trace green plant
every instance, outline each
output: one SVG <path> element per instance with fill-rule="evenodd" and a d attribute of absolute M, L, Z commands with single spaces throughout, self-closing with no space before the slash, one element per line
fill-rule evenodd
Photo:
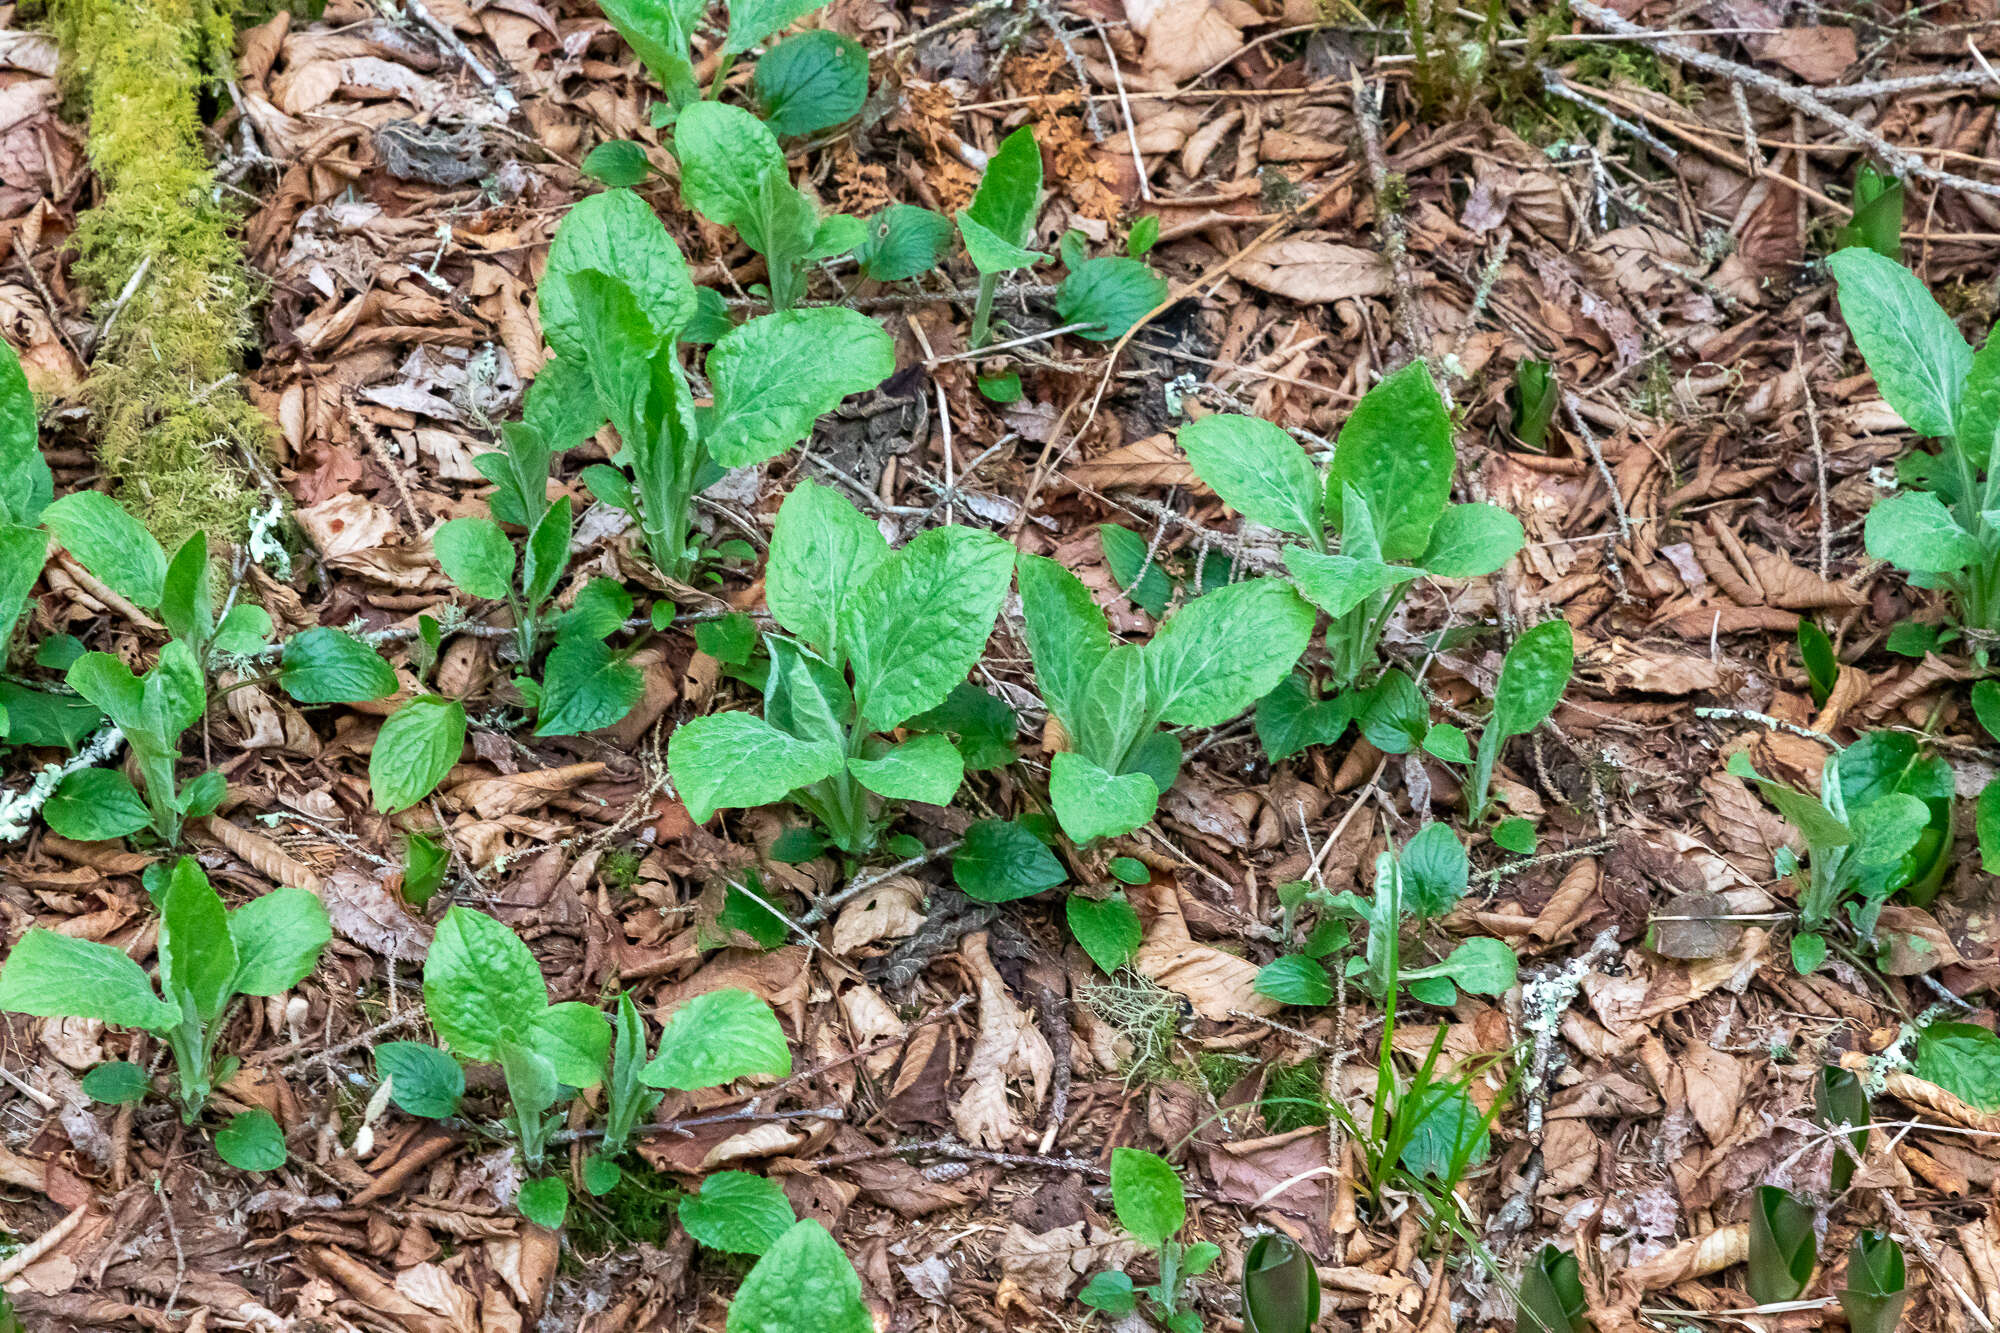
<path fill-rule="evenodd" d="M 862 221 L 843 213 L 822 217 L 815 200 L 792 184 L 783 151 L 771 127 L 746 110 L 716 102 L 701 102 L 683 110 L 674 128 L 673 151 L 681 167 L 681 194 L 686 205 L 717 226 L 734 226 L 746 244 L 766 259 L 766 294 L 776 311 L 789 311 L 804 294 L 809 264 L 849 253 L 867 238 Z"/>
<path fill-rule="evenodd" d="M 1578 1262 L 1574 1253 L 1561 1250 L 1553 1244 L 1545 1244 L 1523 1270 L 1517 1301 L 1517 1324 L 1519 1333 L 1586 1333 L 1588 1326 L 1586 1297 L 1581 1285 Z"/>
<path fill-rule="evenodd" d="M 38 423 L 33 396 L 12 345 L 0 345 L 0 665 L 4 665 L 5 651 L 45 561 L 46 539 L 37 526 L 53 497 L 53 477 L 39 446 Z M 0 724 L 0 735 L 8 734 Z"/>
<path fill-rule="evenodd" d="M 1825 761 L 1818 797 L 1760 776 L 1742 752 L 1729 756 L 1728 772 L 1753 783 L 1799 834 L 1807 849 L 1803 869 L 1789 848 L 1779 849 L 1776 871 L 1792 881 L 1798 896 L 1799 930 L 1790 947 L 1794 964 L 1801 973 L 1815 971 L 1826 954 L 1825 930 L 1837 922 L 1844 907 L 1859 939 L 1872 941 L 1880 908 L 1892 893 L 1905 888 L 1919 906 L 1936 893 L 1950 849 L 1950 807 L 1954 786 L 1950 765 L 1939 757 L 1922 755 L 1916 738 L 1900 732 L 1869 732 Z"/>
<path fill-rule="evenodd" d="M 1000 275 L 1045 261 L 1048 255 L 1030 249 L 1040 208 L 1043 173 L 1040 151 L 1031 128 L 1024 125 L 1007 136 L 989 160 L 971 203 L 955 215 L 966 252 L 980 276 L 977 301 L 968 345 L 976 350 L 990 342 L 992 310 Z"/>
<path fill-rule="evenodd" d="M 1547 434 L 1560 400 L 1561 390 L 1551 362 L 1528 358 L 1517 362 L 1514 381 L 1509 393 L 1512 432 L 1522 444 L 1538 452 L 1545 451 Z"/>
<path fill-rule="evenodd" d="M 596 499 L 633 515 L 656 567 L 670 579 L 686 581 L 698 555 L 689 536 L 692 498 L 731 469 L 762 463 L 809 437 L 816 419 L 849 395 L 875 387 L 894 370 L 894 343 L 877 322 L 852 311 L 824 306 L 765 315 L 719 334 L 705 362 L 714 406 L 698 410 L 675 350 L 699 315 L 700 297 L 679 250 L 651 210 L 631 191 L 613 190 L 584 199 L 558 227 L 540 290 L 544 328 L 556 355 L 535 384 L 549 386 L 542 401 L 531 398 L 529 416 L 551 449 L 566 449 L 593 433 L 608 417 L 623 445 L 613 464 L 587 467 L 582 477 Z M 545 459 L 539 468 L 523 466 L 524 481 L 501 489 L 539 495 L 548 471 Z M 495 517 L 528 526 L 531 519 L 514 517 L 496 502 Z"/>
<path fill-rule="evenodd" d="M 1419 830 L 1397 854 L 1386 851 L 1377 856 L 1374 897 L 1365 901 L 1350 891 L 1332 895 L 1312 889 L 1303 899 L 1319 907 L 1328 922 L 1361 921 L 1367 928 L 1364 952 L 1347 960 L 1346 974 L 1370 994 L 1385 1001 L 1399 985 L 1424 1004 L 1455 1004 L 1459 990 L 1484 995 L 1503 995 L 1517 979 L 1518 963 L 1513 951 L 1496 938 L 1476 937 L 1465 940 L 1442 962 L 1422 967 L 1403 967 L 1399 936 L 1406 920 L 1432 920 L 1449 912 L 1467 890 L 1470 868 L 1465 849 L 1448 825 L 1436 821 Z M 1333 983 L 1320 959 L 1347 945 L 1344 930 L 1316 929 L 1302 952 L 1283 955 L 1260 970 L 1254 988 L 1281 1003 L 1319 1006 L 1333 1002 Z"/>
<path fill-rule="evenodd" d="M 310 891 L 283 887 L 229 911 L 192 858 L 182 856 L 165 878 L 157 947 L 160 978 L 158 991 L 135 960 L 110 946 L 37 928 L 29 931 L 14 948 L 0 972 L 0 1010 L 45 1017 L 79 1017 L 142 1030 L 162 1038 L 174 1057 L 183 1119 L 192 1125 L 202 1110 L 214 1085 L 230 1078 L 239 1062 L 214 1048 L 226 1024 L 220 1021 L 236 996 L 275 996 L 301 981 L 313 968 L 332 933 L 325 909 Z"/>
<path fill-rule="evenodd" d="M 673 123 L 677 115 L 702 98 L 689 45 L 707 7 L 692 0 L 608 0 L 600 7 L 669 98 L 667 103 L 654 109 L 653 120 L 656 127 Z M 736 0 L 728 5 L 727 30 L 709 93 L 712 98 L 720 91 L 735 58 L 756 48 L 768 38 L 821 7 L 826 0 Z"/>
<path fill-rule="evenodd" d="M 1865 1156 L 1869 1138 L 1868 1126 L 1871 1120 L 1869 1100 L 1860 1078 L 1854 1072 L 1830 1064 L 1821 1068 L 1813 1083 L 1815 1119 L 1824 1127 L 1835 1132 L 1832 1136 L 1835 1147 L 1832 1159 L 1830 1184 L 1835 1195 L 1844 1192 L 1851 1181 L 1856 1168 Z"/>
<path fill-rule="evenodd" d="M 423 970 L 425 1008 L 441 1041 L 458 1059 L 498 1064 L 511 1102 L 507 1124 L 515 1136 L 523 1166 L 536 1173 L 543 1167 L 550 1135 L 563 1123 L 558 1104 L 602 1081 L 611 1034 L 602 1011 L 578 1001 L 550 1004 L 539 964 L 515 932 L 490 916 L 454 905 L 439 924 Z M 518 1203 L 524 1215 L 544 1226 L 559 1226 L 567 1207 L 567 1190 L 560 1177 L 544 1177 L 524 1184 Z"/>
<path fill-rule="evenodd" d="M 1835 244 L 1841 248 L 1863 247 L 1891 261 L 1900 261 L 1902 256 L 1902 228 L 1904 209 L 1904 185 L 1895 176 L 1879 172 L 1873 164 L 1864 160 L 1857 165 L 1853 190 L 1853 215 L 1836 233 Z"/>
<path fill-rule="evenodd" d="M 647 1058 L 647 1037 L 643 1020 L 629 993 L 620 994 L 613 1023 L 614 1031 L 606 1089 L 606 1129 L 596 1154 L 584 1164 L 584 1182 L 593 1195 L 602 1195 L 617 1185 L 621 1173 L 615 1159 L 624 1152 L 634 1131 L 652 1114 L 664 1094 L 643 1084 L 641 1077 Z"/>
<path fill-rule="evenodd" d="M 1904 569 L 1913 585 L 1946 593 L 1957 625 L 1942 632 L 1912 623 L 1897 627 L 1889 647 L 1919 654 L 1962 633 L 1983 664 L 2000 626 L 2000 468 L 1992 465 L 1996 436 L 2000 436 L 2000 340 L 1989 338 L 1976 354 L 1947 315 L 1910 270 L 1870 249 L 1849 247 L 1827 260 L 1838 283 L 1842 313 L 1884 398 L 1914 433 L 1942 441 L 1938 454 L 1919 451 L 1901 459 L 1897 471 L 1904 488 L 1875 503 L 1864 524 L 1867 554 Z"/>
<path fill-rule="evenodd" d="M 764 717 L 736 711 L 693 719 L 675 730 L 669 744 L 669 771 L 693 819 L 704 822 L 719 808 L 755 806 L 790 797 L 815 815 L 839 849 L 858 856 L 872 849 L 879 826 L 869 797 L 947 804 L 963 780 L 965 756 L 945 735 L 930 730 L 896 742 L 881 736 L 944 704 L 980 656 L 996 620 L 1012 564 L 1012 547 L 994 534 L 962 527 L 933 528 L 892 553 L 876 526 L 833 490 L 808 481 L 793 489 L 779 510 L 766 571 L 766 596 L 774 620 L 794 637 L 769 635 Z"/>
<path fill-rule="evenodd" d="M 809 1329 L 816 1333 L 873 1333 L 875 1322 L 862 1295 L 860 1280 L 851 1263 L 820 1222 L 808 1219 L 793 1224 L 763 1253 L 744 1280 L 730 1306 L 726 1320 L 726 1333 L 795 1333 Z"/>
<path fill-rule="evenodd" d="M 892 281 L 913 278 L 936 267 L 950 245 L 954 232 L 952 221 L 931 210 L 913 205 L 891 204 L 866 223 L 866 237 L 854 252 L 861 274 L 875 281 Z"/>
<path fill-rule="evenodd" d="M 1097 1273 L 1079 1294 L 1079 1300 L 1114 1317 L 1130 1314 L 1143 1302 L 1172 1333 L 1197 1333 L 1203 1325 L 1198 1312 L 1188 1307 L 1183 1281 L 1206 1272 L 1221 1257 L 1220 1247 L 1208 1242 L 1185 1243 L 1174 1239 L 1186 1220 L 1184 1192 L 1178 1175 L 1171 1164 L 1150 1152 L 1122 1147 L 1113 1149 L 1110 1175 L 1113 1205 L 1121 1227 L 1158 1256 L 1158 1282 L 1140 1289 L 1122 1270 Z"/>
<path fill-rule="evenodd" d="M 1157 729 L 1164 723 L 1189 727 L 1220 726 L 1267 694 L 1296 662 L 1312 632 L 1313 610 L 1282 580 L 1257 580 L 1223 587 L 1193 600 L 1168 617 L 1145 645 L 1113 644 L 1106 619 L 1080 580 L 1047 557 L 1023 554 L 1017 563 L 1025 632 L 1042 698 L 1068 738 L 1051 763 L 1050 799 L 1064 832 L 1078 844 L 1129 831 L 1147 822 L 1179 771 L 1181 747 L 1177 737 Z"/>
<path fill-rule="evenodd" d="M 781 1189 L 766 1178 L 741 1171 L 722 1171 L 705 1176 L 698 1193 L 683 1196 L 678 1206 L 678 1217 L 687 1233 L 705 1247 L 728 1253 L 761 1255 L 767 1253 L 797 1221 L 791 1205 Z"/>
<path fill-rule="evenodd" d="M 1846 1284 L 1838 1298 L 1852 1333 L 1894 1333 L 1900 1322 L 1907 1300 L 1905 1261 L 1900 1245 L 1885 1233 L 1865 1230 L 1857 1234 L 1848 1265 Z"/>
<path fill-rule="evenodd" d="M 1820 626 L 1802 616 L 1796 626 L 1796 639 L 1815 707 L 1824 707 L 1838 679 L 1840 664 L 1831 640 Z"/>
<path fill-rule="evenodd" d="M 1803 1292 L 1818 1260 L 1813 1208 L 1787 1191 L 1775 1186 L 1759 1186 L 1752 1195 L 1747 1285 L 1754 1300 L 1761 1305 L 1793 1301 Z"/>
<path fill-rule="evenodd" d="M 1109 256 L 1090 258 L 1085 253 L 1083 233 L 1073 230 L 1064 234 L 1059 249 L 1068 272 L 1056 294 L 1056 311 L 1062 325 L 1087 324 L 1076 335 L 1090 341 L 1114 341 L 1124 336 L 1138 321 L 1168 299 L 1167 281 L 1140 258 Z"/>
<path fill-rule="evenodd" d="M 1254 417 L 1217 414 L 1182 427 L 1179 442 L 1201 480 L 1246 518 L 1302 541 L 1284 546 L 1285 563 L 1299 592 L 1331 617 L 1324 640 L 1331 663 L 1331 700 L 1317 707 L 1303 678 L 1258 706 L 1259 736 L 1274 758 L 1338 739 L 1361 703 L 1346 694 L 1376 660 L 1380 635 L 1411 582 L 1428 575 L 1456 579 L 1482 576 L 1500 568 L 1522 547 L 1524 530 L 1511 513 L 1490 504 L 1452 504 L 1449 498 L 1456 461 L 1450 417 L 1427 368 L 1418 361 L 1388 376 L 1368 391 L 1343 426 L 1324 477 L 1299 445 L 1279 427 Z"/>
<path fill-rule="evenodd" d="M 866 50 L 854 39 L 825 28 L 804 31 L 777 44 L 757 62 L 751 88 L 768 126 L 780 136 L 805 136 L 835 127 L 860 113 L 867 96 L 869 59 Z"/>
<path fill-rule="evenodd" d="M 1241 1291 L 1246 1333 L 1309 1333 L 1320 1317 L 1320 1286 L 1313 1260 L 1292 1240 L 1281 1234 L 1267 1233 L 1254 1239 L 1245 1257 Z"/>
<path fill-rule="evenodd" d="M 1464 789 L 1467 822 L 1478 824 L 1487 813 L 1492 773 L 1505 740 L 1531 732 L 1552 714 L 1572 676 L 1575 644 L 1569 624 L 1558 616 L 1523 632 L 1505 654 L 1493 696 L 1493 707 L 1479 738 L 1476 754 Z"/>

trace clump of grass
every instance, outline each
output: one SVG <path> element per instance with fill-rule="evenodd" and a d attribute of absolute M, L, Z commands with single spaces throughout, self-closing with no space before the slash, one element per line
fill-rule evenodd
<path fill-rule="evenodd" d="M 101 464 L 120 484 L 120 497 L 172 551 L 193 530 L 231 531 L 246 522 L 250 499 L 233 459 L 241 451 L 261 451 L 268 435 L 266 422 L 230 381 L 253 334 L 254 287 L 203 150 L 200 96 L 231 63 L 234 0 L 51 0 L 50 13 L 64 56 L 68 92 L 89 109 L 88 157 L 104 188 L 102 202 L 82 216 L 75 236 L 76 274 L 98 299 L 100 319 L 107 318 L 139 275 L 95 355 L 85 394 L 97 418 Z"/>

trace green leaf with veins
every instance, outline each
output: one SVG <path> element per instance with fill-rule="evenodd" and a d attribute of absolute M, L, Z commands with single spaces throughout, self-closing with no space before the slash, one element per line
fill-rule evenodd
<path fill-rule="evenodd" d="M 1102 899 L 1093 899 L 1072 893 L 1065 902 L 1065 917 L 1072 934 L 1097 966 L 1109 976 L 1134 956 L 1143 940 L 1143 924 L 1122 890 Z"/>
<path fill-rule="evenodd" d="M 0 970 L 0 1010 L 39 1017 L 77 1017 L 158 1033 L 170 1031 L 181 1023 L 181 1008 L 160 999 L 144 969 L 124 952 L 104 944 L 37 928 L 29 930 L 14 947 Z"/>
<path fill-rule="evenodd" d="M 733 56 L 749 51 L 770 36 L 823 6 L 828 0 L 730 0 L 727 5 L 729 20 L 723 53 Z"/>
<path fill-rule="evenodd" d="M 1015 549 L 997 534 L 956 526 L 926 530 L 884 561 L 840 607 L 839 637 L 853 669 L 855 702 L 861 718 L 872 730 L 886 731 L 914 715 L 939 705 L 968 673 L 989 640 L 1012 572 Z"/>
<path fill-rule="evenodd" d="M 424 967 L 423 986 L 425 1008 L 440 1039 L 463 1059 L 497 1061 L 503 1040 L 523 1040 L 536 1016 L 548 1007 L 547 989 L 538 963 L 513 930 L 488 915 L 454 904 L 437 927 Z"/>
<path fill-rule="evenodd" d="M 1462 579 L 1482 577 L 1498 571 L 1523 548 L 1526 533 L 1517 517 L 1492 503 L 1448 504 L 1432 531 L 1430 544 L 1419 561 L 1425 571 L 1439 577 Z"/>
<path fill-rule="evenodd" d="M 948 804 L 963 781 L 964 767 L 960 753 L 945 736 L 924 733 L 888 747 L 878 756 L 849 758 L 847 768 L 868 791 L 887 798 L 942 806 Z"/>
<path fill-rule="evenodd" d="M 1417 361 L 1385 377 L 1365 394 L 1338 434 L 1333 462 L 1327 478 L 1327 510 L 1332 518 L 1344 486 L 1353 486 L 1380 522 L 1381 558 L 1388 560 L 1414 560 L 1429 548 L 1432 531 L 1448 502 L 1455 464 L 1450 416 L 1424 362 Z"/>
<path fill-rule="evenodd" d="M 667 337 L 687 323 L 696 310 L 695 290 L 682 254 L 651 207 L 629 190 L 615 189 L 581 199 L 565 216 L 553 239 L 537 295 L 542 326 L 550 345 L 562 355 L 584 365 L 596 351 L 583 326 L 569 280 L 575 274 L 589 270 L 616 276 L 627 286 L 654 329 Z"/>
<path fill-rule="evenodd" d="M 1215 726 L 1232 719 L 1274 688 L 1290 671 L 1304 651 L 1315 624 L 1315 611 L 1281 580 L 1258 580 L 1230 585 L 1202 595 L 1173 614 L 1145 646 L 1150 707 L 1160 720 L 1180 726 Z"/>
<path fill-rule="evenodd" d="M 1318 541 L 1323 522 L 1323 482 L 1301 446 L 1282 428 L 1256 417 L 1218 413 L 1196 420 L 1180 430 L 1178 439 L 1198 477 L 1228 504 L 1253 521 L 1273 529 Z"/>
<path fill-rule="evenodd" d="M 1955 325 L 1915 275 L 1901 265 L 1868 249 L 1848 248 L 1833 254 L 1826 263 L 1838 282 L 1841 311 L 1883 395 L 1911 429 L 1926 437 L 1952 436 L 1962 390 L 1974 355 Z"/>
<path fill-rule="evenodd" d="M 1023 628 L 1033 662 L 1037 685 L 1046 703 L 1066 728 L 1073 728 L 1084 706 L 1086 689 L 1101 659 L 1112 649 L 1107 621 L 1082 582 L 1053 559 L 1023 552 L 1016 561 L 1016 572 L 1023 611 Z"/>
<path fill-rule="evenodd" d="M 954 883 L 970 897 L 983 903 L 1000 903 L 1030 896 L 1065 883 L 1067 875 L 1063 865 L 1043 843 L 1018 822 L 989 819 L 973 822 L 952 862 Z"/>
<path fill-rule="evenodd" d="M 1936 494 L 1926 491 L 1899 491 L 1875 503 L 1864 522 L 1864 543 L 1868 554 L 1909 572 L 1932 575 L 1953 573 L 1981 560 L 1980 543 L 1960 525 Z"/>
<path fill-rule="evenodd" d="M 753 91 L 768 124 L 781 136 L 809 135 L 836 126 L 858 114 L 867 98 L 869 61 L 866 49 L 852 38 L 828 29 L 812 29 L 782 41 L 758 60 L 753 77 Z"/>
<path fill-rule="evenodd" d="M 851 395 L 875 388 L 895 370 L 894 341 L 874 319 L 835 306 L 777 312 L 751 320 L 719 339 L 705 363 L 714 391 L 714 406 L 705 431 L 709 451 L 724 467 L 741 467 L 764 461 L 807 439 L 817 419 Z"/>
<path fill-rule="evenodd" d="M 669 773 L 691 816 L 697 823 L 705 823 L 717 809 L 753 807 L 779 800 L 790 792 L 840 772 L 846 758 L 838 745 L 801 740 L 748 713 L 730 712 L 693 719 L 677 728 L 669 739 Z"/>
<path fill-rule="evenodd" d="M 792 1057 L 779 1021 L 769 1005 L 746 990 L 727 988 L 700 993 L 677 1008 L 665 1022 L 657 1055 L 642 1071 L 641 1079 L 649 1087 L 689 1091 L 719 1087 L 753 1075 L 783 1078 L 792 1073 Z"/>
<path fill-rule="evenodd" d="M 1063 832 L 1080 845 L 1099 838 L 1127 833 L 1151 820 L 1161 792 L 1151 777 L 1140 771 L 1115 776 L 1078 753 L 1066 751 L 1055 754 L 1051 764 L 1050 797 Z"/>
<path fill-rule="evenodd" d="M 851 1263 L 821 1224 L 810 1219 L 797 1222 L 775 1241 L 746 1276 L 728 1310 L 725 1333 L 874 1333 L 874 1320 L 862 1296 L 861 1282 Z"/>
<path fill-rule="evenodd" d="M 683 1195 L 676 1210 L 683 1229 L 702 1246 L 727 1253 L 763 1255 L 796 1223 L 796 1216 L 783 1191 L 771 1181 L 748 1172 L 729 1170 L 706 1175 L 698 1193 Z"/>

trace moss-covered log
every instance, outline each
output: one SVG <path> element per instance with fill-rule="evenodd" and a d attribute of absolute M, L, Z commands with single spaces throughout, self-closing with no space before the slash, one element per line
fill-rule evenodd
<path fill-rule="evenodd" d="M 242 522 L 249 499 L 241 481 L 241 449 L 262 449 L 268 427 L 231 380 L 253 333 L 254 288 L 229 212 L 220 201 L 203 143 L 199 104 L 203 88 L 229 67 L 234 39 L 230 0 L 50 0 L 70 91 L 89 111 L 88 157 L 101 182 L 102 199 L 78 221 L 76 274 L 90 289 L 109 328 L 95 352 L 86 391 L 95 415 L 103 468 L 119 482 L 121 497 L 171 549 L 193 529 L 226 530 Z"/>

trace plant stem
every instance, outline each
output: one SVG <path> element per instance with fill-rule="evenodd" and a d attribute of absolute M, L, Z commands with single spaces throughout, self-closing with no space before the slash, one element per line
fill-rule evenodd
<path fill-rule="evenodd" d="M 719 98 L 724 87 L 726 79 L 731 70 L 735 57 L 733 53 L 725 51 L 720 60 L 707 93 L 707 100 L 715 100 Z"/>
<path fill-rule="evenodd" d="M 983 348 L 990 340 L 990 321 L 999 277 L 999 273 L 981 274 L 979 285 L 978 296 L 968 345 L 973 349 Z"/>

